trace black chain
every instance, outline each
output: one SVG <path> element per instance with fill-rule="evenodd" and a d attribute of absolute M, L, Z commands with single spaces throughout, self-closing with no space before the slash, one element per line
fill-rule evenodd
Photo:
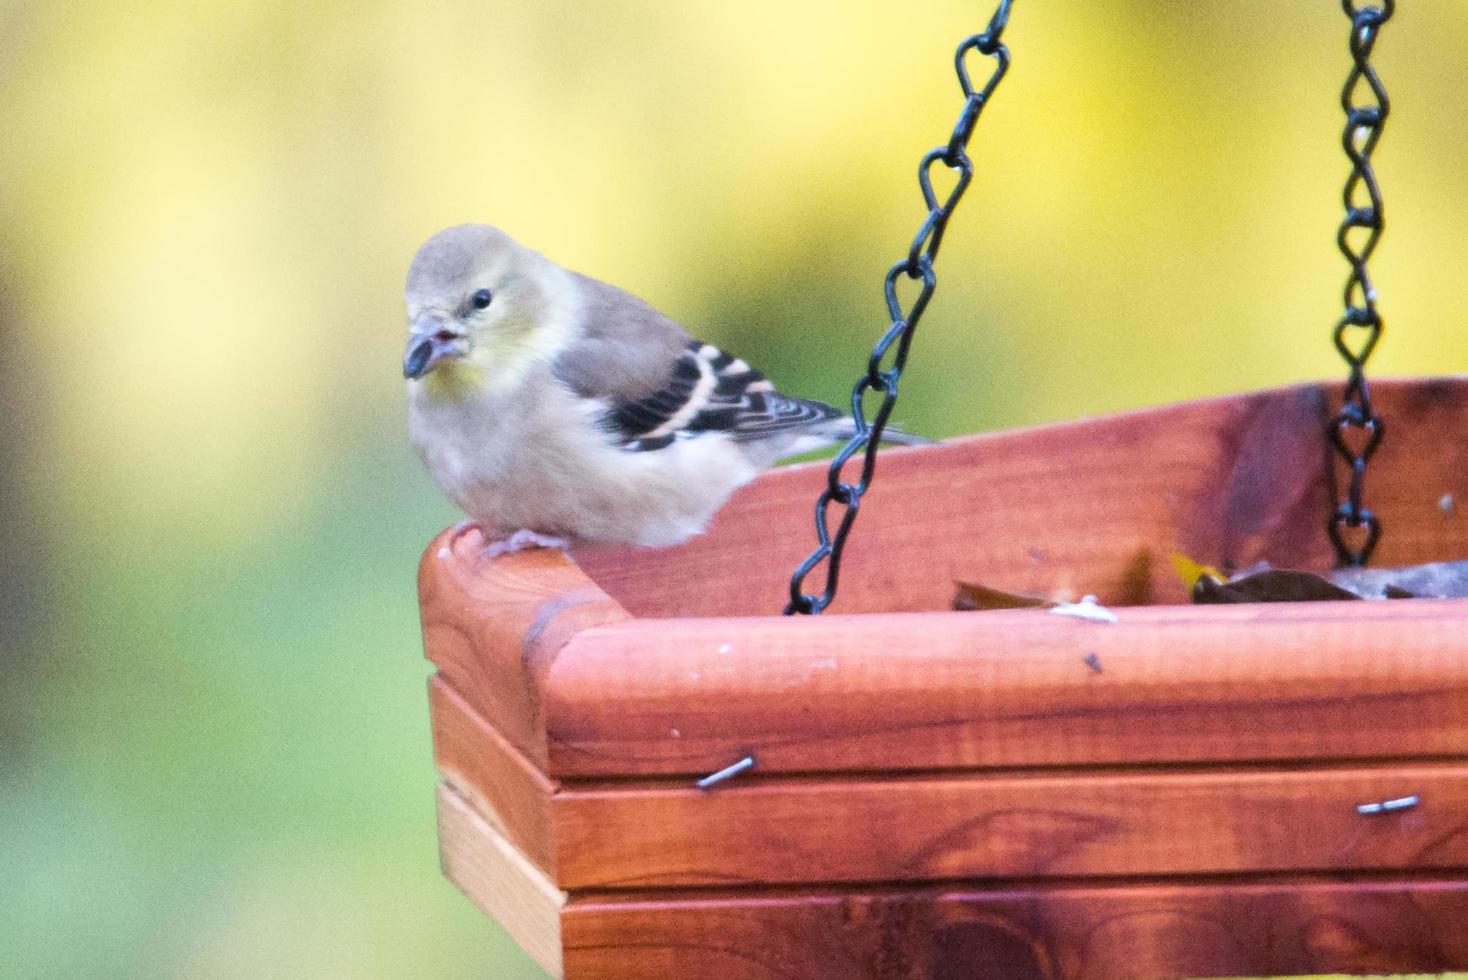
<path fill-rule="evenodd" d="M 843 548 L 875 470 L 878 444 L 897 400 L 898 384 L 917 324 L 936 287 L 934 263 L 949 218 L 973 177 L 973 165 L 966 150 L 979 116 L 1008 69 L 1011 55 L 1000 39 L 1008 21 L 1012 0 L 1001 0 L 985 31 L 967 38 L 957 47 L 955 68 L 966 101 L 947 145 L 935 148 L 923 157 L 918 168 L 919 184 L 928 212 L 908 251 L 886 274 L 884 288 L 891 324 L 872 350 L 866 371 L 857 381 L 851 394 L 855 432 L 831 462 L 827 484 L 815 507 L 815 526 L 819 544 L 792 575 L 786 614 L 820 614 L 835 598 Z M 973 86 L 965 60 L 971 50 L 995 60 L 991 75 L 981 89 Z M 945 199 L 940 201 L 932 183 L 932 167 L 939 162 L 957 174 L 957 181 Z M 804 579 L 822 563 L 827 563 L 824 587 L 818 595 L 803 594 Z M 906 312 L 897 294 L 898 279 L 904 277 L 920 284 L 919 291 Z M 843 469 L 854 456 L 864 452 L 858 483 L 843 482 Z M 871 390 L 882 394 L 882 402 L 870 423 L 865 416 L 864 395 Z M 834 536 L 830 533 L 829 510 L 833 502 L 844 508 Z M 890 367 L 882 368 L 890 351 L 892 355 Z"/>
<path fill-rule="evenodd" d="M 1384 436 L 1382 419 L 1374 412 L 1364 368 L 1383 331 L 1383 322 L 1376 305 L 1377 294 L 1366 267 L 1384 229 L 1383 199 L 1370 161 L 1390 110 L 1386 91 L 1369 60 L 1380 28 L 1392 15 L 1396 0 L 1383 0 L 1383 6 L 1356 7 L 1352 0 L 1342 0 L 1342 7 L 1351 20 L 1350 51 L 1354 63 L 1340 97 L 1346 116 L 1342 145 L 1353 166 L 1343 193 L 1345 216 L 1337 236 L 1337 244 L 1352 268 L 1344 292 L 1345 311 L 1334 330 L 1334 344 L 1350 369 L 1342 408 L 1329 424 L 1328 436 L 1350 473 L 1347 499 L 1334 509 L 1327 528 L 1341 565 L 1365 565 L 1381 534 L 1380 520 L 1362 503 L 1366 466 Z M 1365 529 L 1364 540 L 1354 547 L 1345 540 L 1345 528 Z M 1366 237 L 1358 246 L 1351 239 L 1353 229 L 1366 229 Z M 1356 100 L 1363 78 L 1369 100 L 1359 105 Z M 1363 187 L 1367 201 L 1358 200 Z"/>

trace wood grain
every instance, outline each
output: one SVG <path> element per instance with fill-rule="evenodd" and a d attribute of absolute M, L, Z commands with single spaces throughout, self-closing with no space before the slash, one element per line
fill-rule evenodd
<path fill-rule="evenodd" d="M 1015 888 L 972 884 L 943 889 L 755 895 L 724 892 L 699 896 L 667 894 L 617 900 L 572 900 L 563 916 L 566 976 L 572 980 L 642 980 L 653 977 L 717 977 L 723 980 L 1118 980 L 1333 973 L 1434 972 L 1468 967 L 1468 881 L 1275 879 L 1252 882 L 1165 883 Z"/>
<path fill-rule="evenodd" d="M 568 897 L 492 827 L 451 786 L 440 784 L 437 791 L 439 841 L 444 874 L 474 903 L 500 923 L 513 938 L 544 970 L 557 977 L 563 975 L 560 913 Z"/>
<path fill-rule="evenodd" d="M 955 769 L 990 767 L 1406 757 L 1460 754 L 1468 744 L 1468 600 L 1127 608 L 1115 624 L 1092 623 L 1037 610 L 785 618 L 637 621 L 586 630 L 570 641 L 543 682 L 550 774 L 561 779 L 661 774 L 702 775 L 753 753 L 759 773 Z M 1085 663 L 1094 653 L 1100 674 Z"/>
<path fill-rule="evenodd" d="M 1015 878 L 1468 866 L 1468 762 L 1359 764 L 1209 769 L 1036 769 L 960 775 L 781 777 L 745 775 L 712 792 L 697 791 L 685 781 L 578 783 L 569 788 L 551 782 L 515 757 L 492 727 L 439 680 L 432 685 L 436 756 L 439 770 L 496 828 L 567 889 L 811 882 L 936 880 L 979 876 Z M 1369 817 L 1356 813 L 1355 804 L 1415 795 L 1425 802 L 1410 812 Z"/>
<path fill-rule="evenodd" d="M 429 681 L 429 695 L 436 766 L 443 777 L 478 814 L 502 836 L 552 879 L 556 873 L 549 800 L 559 787 L 528 762 L 496 729 L 481 717 L 437 674 Z"/>
<path fill-rule="evenodd" d="M 552 799 L 559 884 L 568 889 L 952 880 L 968 878 L 1064 878 L 1374 869 L 1468 868 L 1468 759 L 1461 764 L 1355 766 L 1347 768 L 1155 772 L 1101 772 L 1042 775 L 797 780 L 781 779 L 705 792 L 690 787 L 566 790 Z M 1356 804 L 1418 794 L 1423 802 L 1408 812 L 1362 816 Z"/>
<path fill-rule="evenodd" d="M 464 698 L 493 722 L 511 744 L 539 767 L 546 762 L 545 731 L 539 698 L 540 682 L 571 635 L 588 626 L 626 620 L 629 614 L 593 583 L 561 551 L 536 549 L 491 559 L 484 556 L 485 542 L 478 529 L 472 528 L 462 534 L 450 530 L 439 534 L 424 553 L 419 570 L 419 590 L 425 653 Z"/>
<path fill-rule="evenodd" d="M 1341 386 L 1312 384 L 961 439 L 915 450 L 886 450 L 846 555 L 837 613 L 948 609 L 956 580 L 1071 599 L 1090 592 L 1114 606 L 1184 601 L 1186 597 L 1167 560 L 1176 551 L 1219 567 L 1242 567 L 1264 558 L 1280 565 L 1322 569 L 1334 560 L 1324 529 L 1337 481 L 1323 438 L 1324 420 Z M 810 511 L 825 477 L 825 463 L 778 469 L 743 490 L 720 512 L 706 535 L 673 549 L 583 548 L 575 554 L 590 576 L 635 615 L 645 617 L 762 615 L 784 608 L 788 575 L 814 545 Z M 1386 422 L 1386 438 L 1371 465 L 1366 497 L 1386 529 L 1374 563 L 1382 567 L 1468 557 L 1468 377 L 1374 382 L 1373 397 Z M 1437 506 L 1445 494 L 1459 502 L 1455 514 Z"/>
<path fill-rule="evenodd" d="M 738 495 L 707 535 L 679 549 L 640 551 L 527 552 L 489 561 L 477 532 L 440 535 L 419 566 L 425 649 L 443 675 L 431 683 L 445 872 L 551 970 L 577 976 L 1082 978 L 1446 969 L 1468 963 L 1468 600 L 1169 608 L 1184 595 L 1165 559 L 1173 551 L 1216 565 L 1330 563 L 1323 522 L 1337 489 L 1320 432 L 1339 387 L 1309 385 L 886 453 L 844 568 L 840 612 L 814 620 L 777 618 L 789 569 L 810 549 L 808 518 L 824 465 L 771 473 Z M 1468 378 L 1374 385 L 1389 432 L 1368 479 L 1367 499 L 1386 527 L 1378 565 L 1468 556 Z M 954 579 L 1069 598 L 1091 591 L 1119 609 L 1115 625 L 1067 619 L 1042 610 L 949 614 Z M 756 769 L 710 793 L 688 781 L 752 753 Z M 1389 816 L 1360 816 L 1356 803 L 1417 794 L 1419 807 Z"/>

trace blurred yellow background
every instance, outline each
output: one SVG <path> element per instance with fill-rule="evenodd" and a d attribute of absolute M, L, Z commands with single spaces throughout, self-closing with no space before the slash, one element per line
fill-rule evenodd
<path fill-rule="evenodd" d="M 538 976 L 528 960 L 438 876 L 431 762 L 413 579 L 418 551 L 453 515 L 406 445 L 401 377 L 403 272 L 418 243 L 445 224 L 490 221 L 566 265 L 631 288 L 709 340 L 739 351 L 792 391 L 840 403 L 885 321 L 879 280 L 921 221 L 915 163 L 948 134 L 961 102 L 949 63 L 956 41 L 986 23 L 991 3 L 655 2 L 101 3 L 12 0 L 0 7 L 0 573 L 0 967 L 20 977 Z M 924 435 L 961 434 L 1342 373 L 1328 340 L 1347 268 L 1333 244 L 1346 165 L 1339 146 L 1347 25 L 1337 0 L 1019 1 L 1007 37 L 1016 61 L 975 136 L 976 179 L 951 226 L 896 417 Z M 1462 270 L 1468 266 L 1468 23 L 1460 0 L 1400 3 L 1375 57 L 1395 101 L 1377 160 L 1390 225 L 1373 265 L 1388 331 L 1371 368 L 1382 374 L 1468 371 Z"/>

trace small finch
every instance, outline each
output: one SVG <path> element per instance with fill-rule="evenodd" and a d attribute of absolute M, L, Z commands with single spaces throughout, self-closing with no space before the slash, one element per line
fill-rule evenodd
<path fill-rule="evenodd" d="M 780 459 L 850 437 L 854 421 L 829 405 L 781 394 L 758 370 L 711 345 L 692 339 L 682 327 L 635 297 L 613 286 L 562 268 L 491 226 L 463 225 L 441 231 L 421 247 L 410 266 L 405 292 L 410 334 L 404 359 L 411 437 L 437 484 L 483 531 L 495 554 L 532 546 L 563 547 L 588 541 L 667 547 L 699 534 L 733 492 Z M 888 427 L 884 439 L 899 443 L 927 442 Z"/>

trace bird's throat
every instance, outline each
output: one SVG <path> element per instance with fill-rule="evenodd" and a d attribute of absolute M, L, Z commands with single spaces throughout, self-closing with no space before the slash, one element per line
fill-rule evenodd
<path fill-rule="evenodd" d="M 446 400 L 453 399 L 460 400 L 482 392 L 486 384 L 486 369 L 466 359 L 456 359 L 439 365 L 422 379 L 422 390 L 431 397 Z"/>

